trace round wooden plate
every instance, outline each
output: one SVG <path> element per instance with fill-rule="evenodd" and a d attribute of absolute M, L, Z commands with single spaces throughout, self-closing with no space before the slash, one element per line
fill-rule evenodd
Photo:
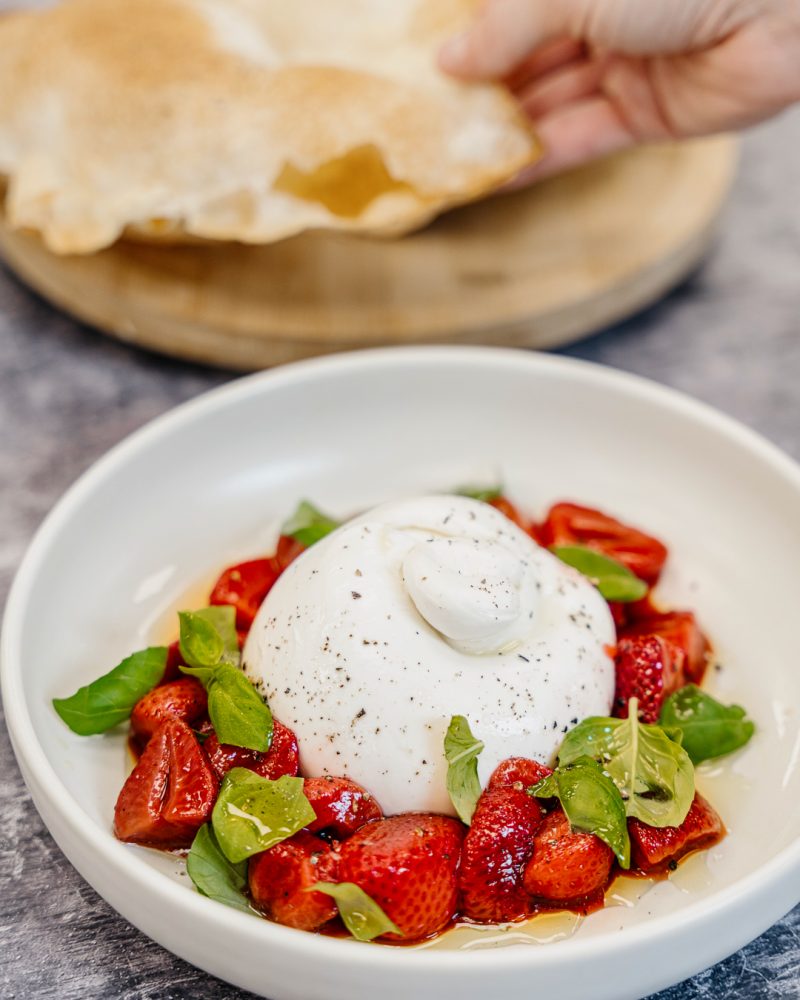
<path fill-rule="evenodd" d="M 253 369 L 320 353 L 389 343 L 464 342 L 550 347 L 577 339 L 629 315 L 660 297 L 694 267 L 707 247 L 735 169 L 736 142 L 728 136 L 687 143 L 638 149 L 514 194 L 506 194 L 451 212 L 420 232 L 397 240 L 374 240 L 327 232 L 305 234 L 273 245 L 255 247 L 236 244 L 181 246 L 154 245 L 125 241 L 91 256 L 59 257 L 47 251 L 35 235 L 12 231 L 0 220 L 0 251 L 15 272 L 41 294 L 77 317 L 120 338 L 160 352 L 240 370 Z"/>

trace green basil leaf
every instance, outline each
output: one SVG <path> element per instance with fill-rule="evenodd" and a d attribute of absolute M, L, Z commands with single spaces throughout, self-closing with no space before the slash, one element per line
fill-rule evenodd
<path fill-rule="evenodd" d="M 541 798 L 558 797 L 573 829 L 595 834 L 611 848 L 623 869 L 630 868 L 630 840 L 628 835 L 625 804 L 617 787 L 593 758 L 584 755 L 577 758 L 571 763 L 557 768 L 553 773 L 535 785 L 530 791 L 534 796 Z"/>
<path fill-rule="evenodd" d="M 484 743 L 476 739 L 471 732 L 467 719 L 463 716 L 457 715 L 452 717 L 444 739 L 444 749 L 448 767 L 446 782 L 448 794 L 462 822 L 469 826 L 481 791 L 477 770 L 477 759 L 484 748 Z"/>
<path fill-rule="evenodd" d="M 215 668 L 211 667 L 190 667 L 180 664 L 178 668 L 183 674 L 194 677 L 200 681 L 207 689 L 214 675 Z"/>
<path fill-rule="evenodd" d="M 102 733 L 128 719 L 136 702 L 156 686 L 163 676 L 167 657 L 167 647 L 151 647 L 134 653 L 109 672 L 79 689 L 70 697 L 53 699 L 53 705 L 57 713 L 70 729 L 79 735 L 90 735 Z"/>
<path fill-rule="evenodd" d="M 230 769 L 223 781 L 212 815 L 213 830 L 222 852 L 229 861 L 238 863 L 279 843 L 314 821 L 316 815 L 303 790 L 303 778 L 284 776 L 274 781 L 264 778 L 245 768 Z"/>
<path fill-rule="evenodd" d="M 235 608 L 230 605 L 219 605 L 193 611 L 179 612 L 181 654 L 188 665 L 194 668 L 211 668 L 220 663 L 238 664 L 240 657 L 238 638 L 235 625 Z"/>
<path fill-rule="evenodd" d="M 187 871 L 194 885 L 201 894 L 237 909 L 250 913 L 254 912 L 244 892 L 247 886 L 247 861 L 234 864 L 227 859 L 220 848 L 210 824 L 206 823 L 199 830 L 191 846 L 187 859 Z"/>
<path fill-rule="evenodd" d="M 658 726 L 641 724 L 638 720 L 638 701 L 631 698 L 628 719 L 593 717 L 583 720 L 566 735 L 558 754 L 559 765 L 565 766 L 585 755 L 597 761 L 619 789 L 627 814 L 655 827 L 679 826 L 686 817 L 694 796 L 694 768 L 687 752 Z"/>
<path fill-rule="evenodd" d="M 207 685 L 209 717 L 220 742 L 263 752 L 270 749 L 273 730 L 273 718 L 269 707 L 247 677 L 238 667 L 224 663 L 215 668 Z"/>
<path fill-rule="evenodd" d="M 666 726 L 659 723 L 664 732 L 668 737 L 671 740 L 679 745 L 683 745 L 683 731 L 675 726 Z"/>
<path fill-rule="evenodd" d="M 659 721 L 662 726 L 677 730 L 682 736 L 682 745 L 694 764 L 730 753 L 746 744 L 755 732 L 755 724 L 746 717 L 746 712 L 741 706 L 735 705 L 726 706 L 690 683 L 673 694 L 665 701 Z"/>
<path fill-rule="evenodd" d="M 331 896 L 335 901 L 343 922 L 354 938 L 360 941 L 370 941 L 384 934 L 391 933 L 403 936 L 403 932 L 385 913 L 379 905 L 356 884 L 348 882 L 339 883 L 317 882 L 304 891 L 318 891 Z"/>
<path fill-rule="evenodd" d="M 552 546 L 550 551 L 566 564 L 576 569 L 589 578 L 606 600 L 617 602 L 629 602 L 639 600 L 647 594 L 648 586 L 621 563 L 584 546 Z"/>
<path fill-rule="evenodd" d="M 325 515 L 307 501 L 302 501 L 298 506 L 293 514 L 282 526 L 280 530 L 282 535 L 291 537 L 305 546 L 309 547 L 327 535 L 338 527 L 340 523 Z"/>
<path fill-rule="evenodd" d="M 487 502 L 498 499 L 503 495 L 503 490 L 500 485 L 492 487 L 462 486 L 455 491 L 456 495 L 467 497 L 478 501 Z"/>

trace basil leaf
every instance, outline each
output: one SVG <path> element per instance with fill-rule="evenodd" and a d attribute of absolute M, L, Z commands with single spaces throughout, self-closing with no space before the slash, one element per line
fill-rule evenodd
<path fill-rule="evenodd" d="M 607 601 L 628 602 L 639 600 L 647 594 L 648 586 L 620 562 L 582 546 L 551 546 L 550 551 L 566 564 L 576 569 L 588 577 Z"/>
<path fill-rule="evenodd" d="M 220 742 L 257 751 L 266 752 L 270 748 L 273 730 L 273 718 L 269 707 L 247 677 L 238 667 L 224 663 L 214 669 L 210 680 L 207 684 L 209 717 Z"/>
<path fill-rule="evenodd" d="M 638 720 L 638 701 L 631 698 L 628 719 L 591 717 L 578 724 L 565 736 L 558 753 L 559 764 L 565 766 L 585 755 L 596 760 L 618 788 L 625 804 L 626 814 L 654 827 L 679 826 L 686 817 L 694 796 L 694 768 L 687 752 L 658 726 L 641 724 Z"/>
<path fill-rule="evenodd" d="M 313 821 L 316 815 L 303 791 L 303 778 L 284 776 L 274 781 L 264 778 L 245 768 L 230 769 L 224 779 L 212 815 L 213 830 L 222 851 L 229 861 L 237 863 L 266 850 L 289 837 Z"/>
<path fill-rule="evenodd" d="M 389 918 L 378 904 L 356 884 L 349 882 L 337 883 L 317 882 L 304 891 L 318 891 L 331 896 L 335 901 L 343 922 L 354 938 L 360 941 L 371 941 L 375 938 L 387 933 L 393 933 L 404 937 L 399 927 Z"/>
<path fill-rule="evenodd" d="M 229 604 L 205 608 L 197 611 L 179 612 L 180 632 L 180 648 L 183 658 L 191 668 L 211 668 L 222 662 L 239 664 L 240 654 L 238 640 L 235 624 L 235 608 Z"/>
<path fill-rule="evenodd" d="M 187 859 L 187 871 L 194 885 L 201 894 L 217 901 L 249 913 L 254 912 L 244 892 L 247 886 L 247 861 L 236 864 L 231 863 L 222 852 L 210 824 L 206 823 L 199 830 L 191 846 Z"/>
<path fill-rule="evenodd" d="M 85 736 L 102 733 L 128 719 L 135 704 L 162 679 L 166 665 L 167 647 L 150 647 L 134 653 L 110 671 L 78 690 L 70 697 L 53 699 L 53 706 L 60 717 L 74 733 Z"/>
<path fill-rule="evenodd" d="M 462 486 L 455 491 L 456 495 L 467 497 L 478 501 L 487 502 L 497 499 L 502 496 L 502 487 L 498 485 L 493 487 Z"/>
<path fill-rule="evenodd" d="M 484 748 L 484 743 L 476 739 L 471 732 L 467 719 L 463 716 L 457 715 L 452 717 L 444 739 L 444 751 L 448 766 L 446 785 L 449 796 L 462 822 L 469 826 L 481 791 L 477 770 L 477 759 Z"/>
<path fill-rule="evenodd" d="M 755 730 L 754 722 L 746 718 L 746 712 L 740 705 L 725 706 L 693 684 L 689 684 L 673 694 L 665 701 L 659 721 L 662 726 L 677 729 L 682 737 L 682 745 L 694 764 L 727 754 L 745 745 L 751 738 Z"/>
<path fill-rule="evenodd" d="M 291 537 L 308 548 L 338 527 L 340 523 L 325 515 L 307 501 L 302 501 L 298 506 L 293 514 L 282 526 L 280 530 L 282 535 Z"/>
<path fill-rule="evenodd" d="M 530 789 L 530 793 L 539 798 L 558 797 L 573 829 L 595 834 L 611 848 L 623 869 L 630 868 L 630 841 L 627 828 L 625 804 L 617 787 L 595 760 L 588 756 L 580 756 L 571 763 L 557 769 Z"/>
<path fill-rule="evenodd" d="M 179 663 L 178 669 L 182 673 L 196 678 L 207 688 L 210 682 L 213 677 L 215 668 L 211 667 L 188 667 Z"/>
<path fill-rule="evenodd" d="M 180 666 L 181 672 L 200 679 L 208 693 L 208 709 L 210 718 L 220 742 L 263 752 L 267 751 L 271 745 L 273 721 L 269 707 L 239 667 L 240 657 L 238 638 L 235 626 L 235 610 L 233 606 L 212 606 L 199 611 L 179 613 L 181 650 L 184 658 L 191 666 Z"/>

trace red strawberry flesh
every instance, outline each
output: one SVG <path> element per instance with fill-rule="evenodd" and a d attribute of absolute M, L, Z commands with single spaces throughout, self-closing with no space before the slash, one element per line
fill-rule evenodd
<path fill-rule="evenodd" d="M 409 942 L 425 938 L 445 928 L 455 914 L 457 901 L 457 873 L 464 828 L 457 820 L 438 815 L 413 813 L 376 820 L 363 826 L 341 846 L 340 881 L 353 882 L 365 891 L 403 932 L 402 941 Z M 397 935 L 387 934 L 385 939 L 397 939 Z"/>
<path fill-rule="evenodd" d="M 647 723 L 657 723 L 665 698 L 685 684 L 683 669 L 685 655 L 680 648 L 658 635 L 643 635 L 620 639 L 617 646 L 615 661 L 616 671 L 616 687 L 613 713 L 619 718 L 627 718 L 629 698 L 637 698 L 639 702 L 638 710 L 640 721 Z"/>
<path fill-rule="evenodd" d="M 209 601 L 210 605 L 232 605 L 236 611 L 236 627 L 244 632 L 250 628 L 261 604 L 281 572 L 281 568 L 273 558 L 262 558 L 241 563 L 227 568 L 221 575 L 212 589 Z"/>
<path fill-rule="evenodd" d="M 320 838 L 301 830 L 288 839 L 251 859 L 248 868 L 248 880 L 251 896 L 256 907 L 279 924 L 313 932 L 337 916 L 337 908 L 333 898 L 323 893 L 306 891 L 317 881 L 338 882 L 338 856 L 333 848 Z"/>
<path fill-rule="evenodd" d="M 523 882 L 525 890 L 538 901 L 573 906 L 592 906 L 600 900 L 608 883 L 614 857 L 610 848 L 594 834 L 572 831 L 569 821 L 561 809 L 556 809 L 545 817 L 535 835 L 532 856 L 524 871 Z"/>
<path fill-rule="evenodd" d="M 193 677 L 180 677 L 179 679 L 157 686 L 137 702 L 131 713 L 131 731 L 142 743 L 149 739 L 160 725 L 168 719 L 178 719 L 191 724 L 204 717 L 207 710 L 207 696 L 203 685 Z"/>
<path fill-rule="evenodd" d="M 316 815 L 317 819 L 306 828 L 312 833 L 327 829 L 341 839 L 350 836 L 366 823 L 383 817 L 381 808 L 371 794 L 354 782 L 344 777 L 323 776 L 315 778 L 307 778 L 304 782 L 304 792 Z"/>
<path fill-rule="evenodd" d="M 299 757 L 297 740 L 292 730 L 273 719 L 273 731 L 272 742 L 268 751 L 261 752 L 227 744 L 221 744 L 210 725 L 206 727 L 207 735 L 203 743 L 203 748 L 220 781 L 232 767 L 244 767 L 268 779 L 275 780 L 284 775 L 296 776 L 298 772 Z"/>
<path fill-rule="evenodd" d="M 506 786 L 500 784 L 502 776 L 494 787 L 490 786 L 481 795 L 464 842 L 459 878 L 460 911 L 468 919 L 481 923 L 515 921 L 530 913 L 529 897 L 522 886 L 522 871 L 532 854 L 535 832 L 541 821 L 541 811 L 537 800 L 528 794 L 519 780 Z M 518 774 L 521 769 L 517 766 L 508 772 Z"/>
<path fill-rule="evenodd" d="M 563 546 L 580 545 L 588 547 L 620 562 L 641 579 L 651 585 L 657 581 L 667 557 L 667 549 L 658 539 L 613 518 L 597 510 L 568 502 L 562 502 L 552 506 L 545 521 L 540 528 L 541 543 L 548 546 Z"/>
<path fill-rule="evenodd" d="M 722 820 L 713 807 L 697 792 L 686 817 L 679 827 L 652 827 L 636 819 L 628 819 L 628 826 L 631 843 L 632 865 L 644 873 L 658 873 L 677 861 L 689 852 L 708 846 L 720 839 L 724 832 Z"/>
<path fill-rule="evenodd" d="M 534 785 L 552 773 L 551 769 L 537 761 L 521 757 L 512 757 L 503 761 L 496 767 L 489 780 L 487 786 L 489 790 L 500 787 L 508 787 L 516 784 L 524 788 L 528 788 Z"/>
<path fill-rule="evenodd" d="M 218 791 L 218 781 L 191 729 L 181 720 L 168 720 L 159 727 L 150 739 L 139 760 L 120 791 L 115 808 L 114 831 L 119 840 L 164 848 L 189 847 L 199 827 L 210 817 Z"/>
<path fill-rule="evenodd" d="M 684 652 L 684 669 L 686 681 L 697 684 L 701 683 L 706 669 L 711 648 L 707 638 L 699 627 L 694 614 L 689 611 L 660 612 L 654 611 L 625 628 L 622 633 L 622 637 L 634 637 L 650 634 L 658 635 L 672 643 Z"/>

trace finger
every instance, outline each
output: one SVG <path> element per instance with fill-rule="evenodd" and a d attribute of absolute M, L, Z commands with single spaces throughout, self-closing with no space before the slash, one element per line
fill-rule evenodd
<path fill-rule="evenodd" d="M 523 171 L 506 186 L 504 190 L 515 190 L 534 182 L 628 147 L 636 143 L 636 138 L 611 103 L 605 97 L 597 96 L 568 106 L 543 117 L 534 123 L 536 132 L 542 142 L 545 152 L 543 159 Z"/>
<path fill-rule="evenodd" d="M 599 92 L 605 69 L 605 59 L 593 59 L 575 63 L 534 81 L 516 94 L 517 99 L 525 112 L 532 119 L 537 120 L 558 108 L 585 99 Z"/>
<path fill-rule="evenodd" d="M 557 37 L 569 34 L 569 26 L 574 0 L 485 0 L 474 23 L 467 31 L 450 39 L 439 51 L 439 65 L 447 72 L 460 77 L 474 79 L 498 79 L 504 77 L 523 61 L 524 57 L 533 49 Z"/>
<path fill-rule="evenodd" d="M 587 53 L 584 43 L 568 37 L 554 40 L 537 48 L 509 73 L 504 82 L 513 91 L 520 90 L 532 80 L 561 68 L 575 61 L 585 58 Z"/>

